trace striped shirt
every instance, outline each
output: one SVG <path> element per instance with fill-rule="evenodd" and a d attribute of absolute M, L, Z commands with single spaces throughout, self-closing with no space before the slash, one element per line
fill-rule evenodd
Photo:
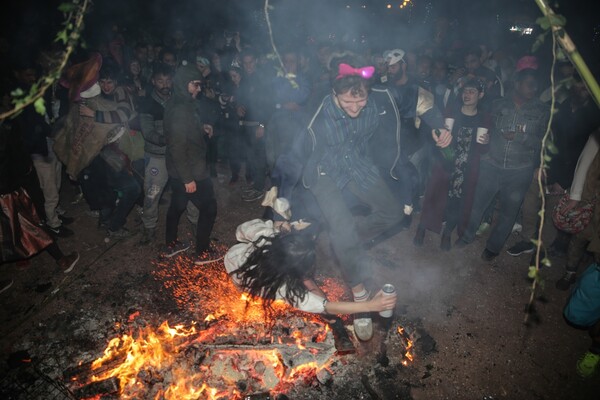
<path fill-rule="evenodd" d="M 130 97 L 124 89 L 123 87 L 117 87 L 112 94 L 104 97 L 115 102 L 115 106 L 114 110 L 104 111 L 97 110 L 95 113 L 95 121 L 99 123 L 116 124 L 123 123 L 127 123 L 130 119 L 133 113 L 133 109 Z"/>
<path fill-rule="evenodd" d="M 372 99 L 368 99 L 367 104 L 356 118 L 351 118 L 335 104 L 331 94 L 324 99 L 320 117 L 313 126 L 317 142 L 326 147 L 320 162 L 320 172 L 329 175 L 334 181 L 339 189 L 343 189 L 351 180 L 363 188 L 367 189 L 379 179 L 379 174 L 377 168 L 367 154 L 367 143 L 379 125 L 379 118 L 376 106 Z"/>

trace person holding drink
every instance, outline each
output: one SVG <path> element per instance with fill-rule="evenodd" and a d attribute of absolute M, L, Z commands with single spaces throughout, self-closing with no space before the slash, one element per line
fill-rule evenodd
<path fill-rule="evenodd" d="M 463 232 L 468 222 L 473 201 L 478 174 L 481 155 L 487 151 L 489 140 L 490 115 L 478 110 L 479 101 L 484 97 L 483 84 L 474 78 L 464 83 L 461 95 L 461 102 L 446 112 L 445 125 L 454 138 L 452 153 L 440 153 L 432 168 L 432 174 L 425 192 L 420 222 L 413 242 L 417 246 L 423 246 L 425 234 L 427 230 L 442 234 L 441 245 L 442 250 L 448 251 L 451 247 L 451 234 L 457 227 L 459 235 Z"/>
<path fill-rule="evenodd" d="M 498 194 L 499 206 L 496 222 L 491 231 L 481 258 L 486 261 L 491 261 L 499 254 L 512 231 L 513 226 L 532 180 L 538 173 L 542 141 L 547 125 L 550 113 L 549 107 L 541 102 L 537 95 L 538 83 L 536 70 L 525 68 L 515 75 L 514 89 L 511 95 L 493 102 L 491 112 L 493 124 L 489 136 L 489 152 L 482 157 L 471 214 L 467 228 L 461 237 L 456 243 L 454 247 L 463 247 L 475 240 L 475 235 L 486 210 Z"/>

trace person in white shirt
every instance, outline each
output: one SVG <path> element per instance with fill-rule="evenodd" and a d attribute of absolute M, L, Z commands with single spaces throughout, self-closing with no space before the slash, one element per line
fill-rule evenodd
<path fill-rule="evenodd" d="M 315 258 L 315 241 L 313 237 L 301 231 L 293 230 L 289 233 L 281 231 L 269 220 L 254 219 L 241 224 L 236 231 L 236 238 L 240 242 L 229 249 L 224 258 L 225 268 L 238 287 L 252 296 L 262 298 L 266 309 L 270 308 L 274 300 L 283 300 L 299 310 L 312 313 L 331 314 L 349 314 L 380 311 L 394 309 L 397 295 L 386 296 L 380 291 L 370 300 L 362 302 L 328 301 L 326 296 L 313 280 L 316 269 Z"/>

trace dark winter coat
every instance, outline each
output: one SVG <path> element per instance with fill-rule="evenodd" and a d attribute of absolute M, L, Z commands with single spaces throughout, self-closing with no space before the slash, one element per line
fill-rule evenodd
<path fill-rule="evenodd" d="M 177 70 L 173 80 L 173 95 L 166 105 L 164 116 L 164 130 L 167 144 L 166 163 L 169 176 L 185 183 L 202 180 L 209 177 L 206 162 L 206 149 L 205 132 L 202 125 L 206 122 L 200 113 L 199 104 L 188 92 L 188 86 L 189 82 L 203 79 L 199 70 L 192 66 L 183 66 Z"/>

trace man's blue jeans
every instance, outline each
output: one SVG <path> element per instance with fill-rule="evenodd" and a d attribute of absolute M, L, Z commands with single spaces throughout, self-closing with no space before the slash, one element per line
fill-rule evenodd
<path fill-rule="evenodd" d="M 486 245 L 486 249 L 496 254 L 500 252 L 509 236 L 531 182 L 533 174 L 533 167 L 528 167 L 517 169 L 506 169 L 495 166 L 485 161 L 480 162 L 480 173 L 478 178 L 474 201 L 468 226 L 461 239 L 464 243 L 471 243 L 475 238 L 475 234 L 487 209 L 498 193 L 499 207 L 497 218 L 488 238 Z"/>

